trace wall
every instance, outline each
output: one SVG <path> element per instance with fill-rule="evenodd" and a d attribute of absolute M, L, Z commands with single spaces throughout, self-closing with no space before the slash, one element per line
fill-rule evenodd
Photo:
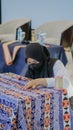
<path fill-rule="evenodd" d="M 28 17 L 31 18 L 32 22 L 32 28 L 35 28 L 41 24 L 42 24 L 48 21 L 64 20 L 73 20 L 73 0 L 2 0 L 2 22 L 6 22 L 7 21 L 15 18 L 19 18 L 24 17 L 24 18 Z"/>

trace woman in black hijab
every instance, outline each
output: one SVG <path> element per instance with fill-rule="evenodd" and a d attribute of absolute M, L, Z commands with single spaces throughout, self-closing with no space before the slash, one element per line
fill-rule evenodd
<path fill-rule="evenodd" d="M 28 67 L 27 71 L 25 75 L 26 77 L 34 79 L 38 78 L 42 78 L 53 77 L 54 76 L 53 71 L 53 66 L 56 60 L 57 59 L 54 59 L 50 58 L 50 55 L 48 49 L 44 46 L 43 46 L 38 43 L 32 43 L 28 45 L 27 46 L 25 52 L 25 60 L 28 65 Z"/>
<path fill-rule="evenodd" d="M 38 43 L 32 43 L 28 45 L 27 45 L 25 53 L 26 57 L 25 60 L 28 65 L 28 69 L 25 75 L 27 77 L 32 78 L 32 80 L 31 80 L 26 84 L 25 89 L 30 89 L 34 88 L 34 89 L 40 86 L 44 86 L 49 88 L 49 87 L 53 88 L 55 85 L 55 77 L 58 77 L 62 79 L 63 77 L 63 84 L 62 84 L 65 89 L 67 89 L 69 98 L 70 98 L 70 104 L 73 111 L 73 86 L 72 86 L 70 81 L 69 76 L 63 64 L 59 60 L 50 58 L 50 55 L 46 47 L 44 46 L 42 46 Z M 56 84 L 59 85 L 61 84 Z M 60 86 L 55 86 L 58 87 Z"/>

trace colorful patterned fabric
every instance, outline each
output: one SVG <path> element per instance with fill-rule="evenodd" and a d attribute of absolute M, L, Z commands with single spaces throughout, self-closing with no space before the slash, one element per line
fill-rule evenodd
<path fill-rule="evenodd" d="M 64 88 L 63 90 L 53 89 L 41 87 L 39 89 L 35 89 L 29 90 L 28 91 L 24 89 L 25 84 L 29 81 L 29 79 L 24 77 L 21 77 L 12 73 L 7 73 L 3 74 L 0 74 L 0 130 L 72 130 L 73 126 L 72 120 L 73 121 L 71 114 L 73 115 L 71 110 L 70 107 L 69 101 L 67 96 L 67 92 Z"/>

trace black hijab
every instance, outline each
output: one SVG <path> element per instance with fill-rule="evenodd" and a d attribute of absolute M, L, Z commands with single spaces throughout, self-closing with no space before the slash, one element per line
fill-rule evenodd
<path fill-rule="evenodd" d="M 27 46 L 25 50 L 25 61 L 27 64 L 27 59 L 30 58 L 34 59 L 40 62 L 37 64 L 32 64 L 32 69 L 29 64 L 28 66 L 28 69 L 25 75 L 26 77 L 34 79 L 38 78 L 42 78 L 53 77 L 54 76 L 53 73 L 53 66 L 56 60 L 55 59 L 51 59 L 50 56 L 50 54 L 48 50 L 45 46 L 43 46 L 38 43 L 32 43 L 28 45 Z"/>

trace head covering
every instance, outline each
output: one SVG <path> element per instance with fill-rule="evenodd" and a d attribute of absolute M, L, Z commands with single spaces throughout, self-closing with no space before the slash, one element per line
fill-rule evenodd
<path fill-rule="evenodd" d="M 51 76 L 50 75 L 50 73 L 53 75 L 53 71 L 51 71 L 53 70 L 49 71 L 49 69 L 51 65 L 51 64 L 47 64 L 50 63 L 54 64 L 53 63 L 55 62 L 52 61 L 53 62 L 49 62 L 51 61 L 50 57 L 50 54 L 48 50 L 45 46 L 43 46 L 38 43 L 32 43 L 28 45 L 27 46 L 25 50 L 25 61 L 27 64 L 27 59 L 30 58 L 34 59 L 40 62 L 38 64 L 34 64 L 28 65 L 28 69 L 25 75 L 25 76 L 33 79 L 38 78 L 42 78 Z"/>
<path fill-rule="evenodd" d="M 40 62 L 45 60 L 45 58 L 50 57 L 50 53 L 49 52 L 45 46 L 42 46 L 38 43 L 32 43 L 28 45 L 27 46 L 25 50 L 25 62 L 27 62 L 27 59 L 30 58 L 34 59 Z"/>

